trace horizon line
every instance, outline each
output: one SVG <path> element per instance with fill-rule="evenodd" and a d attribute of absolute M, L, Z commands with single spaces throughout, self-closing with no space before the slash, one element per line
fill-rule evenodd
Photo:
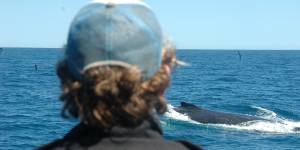
<path fill-rule="evenodd" d="M 246 49 L 242 48 L 244 49 L 234 48 L 230 49 L 226 48 L 227 49 L 217 48 L 178 48 L 175 50 L 221 50 L 236 51 L 245 51 L 249 50 L 247 51 L 252 50 L 275 50 L 273 51 L 280 50 L 288 50 L 295 51 L 293 50 L 297 51 L 300 50 L 300 49 Z M 34 49 L 61 49 L 64 47 L 0 47 L 0 48 L 4 49 L 6 48 L 10 49 L 14 48 L 27 49 L 31 49 L 29 48 Z"/>

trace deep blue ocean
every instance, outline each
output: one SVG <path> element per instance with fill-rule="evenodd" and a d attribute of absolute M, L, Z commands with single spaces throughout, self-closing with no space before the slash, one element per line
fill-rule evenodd
<path fill-rule="evenodd" d="M 295 129 L 300 128 L 300 51 L 240 51 L 241 60 L 237 51 L 222 50 L 177 50 L 179 59 L 188 62 L 191 66 L 179 67 L 173 73 L 172 85 L 169 89 L 166 96 L 169 102 L 169 111 L 161 119 L 161 123 L 164 130 L 164 136 L 168 139 L 181 139 L 188 140 L 209 150 L 223 149 L 228 150 L 236 149 L 291 150 L 300 149 L 300 131 Z M 60 93 L 59 82 L 55 73 L 56 62 L 63 56 L 60 49 L 29 49 L 9 48 L 0 53 L 0 149 L 7 150 L 32 149 L 61 137 L 76 124 L 78 120 L 65 120 L 60 117 L 60 111 L 62 104 L 58 98 Z M 272 122 L 260 121 L 245 123 L 238 125 L 214 124 L 202 124 L 192 120 L 184 114 L 178 113 L 173 109 L 179 106 L 181 101 L 189 102 L 210 110 L 255 116 L 272 120 Z M 37 70 L 34 69 L 37 64 Z"/>

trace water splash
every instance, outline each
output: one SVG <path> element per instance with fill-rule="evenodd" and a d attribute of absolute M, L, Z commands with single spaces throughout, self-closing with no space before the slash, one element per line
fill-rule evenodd
<path fill-rule="evenodd" d="M 280 116 L 279 118 L 278 115 L 276 113 L 270 110 L 260 107 L 254 106 L 250 106 L 253 108 L 258 110 L 256 114 L 258 116 L 265 119 L 270 120 L 276 120 L 280 119 L 281 120 Z"/>
<path fill-rule="evenodd" d="M 185 121 L 191 123 L 200 124 L 200 123 L 191 119 L 190 118 L 188 115 L 177 112 L 171 104 L 168 104 L 168 110 L 164 115 L 169 118 L 176 120 Z"/>
<path fill-rule="evenodd" d="M 276 113 L 270 110 L 264 108 L 253 106 L 252 107 L 258 110 L 256 116 L 267 120 L 259 120 L 251 121 L 236 125 L 220 124 L 205 124 L 211 126 L 224 128 L 236 130 L 242 130 L 260 132 L 276 134 L 300 134 L 300 121 L 295 121 L 287 119 L 277 115 Z M 188 116 L 184 114 L 182 114 L 176 111 L 172 105 L 168 105 L 168 112 L 164 115 L 172 119 L 184 121 L 191 123 L 203 125 L 203 124 L 193 120 Z"/>

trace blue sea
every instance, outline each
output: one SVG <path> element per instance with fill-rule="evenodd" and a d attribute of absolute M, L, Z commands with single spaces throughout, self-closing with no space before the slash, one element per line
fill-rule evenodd
<path fill-rule="evenodd" d="M 177 50 L 178 57 L 183 61 L 187 62 L 191 65 L 179 67 L 173 73 L 172 85 L 166 95 L 169 102 L 169 111 L 160 118 L 165 138 L 174 140 L 181 139 L 188 140 L 206 149 L 211 150 L 223 149 L 228 150 L 236 149 L 291 150 L 300 149 L 300 131 L 296 129 L 300 127 L 300 51 L 240 51 L 241 59 L 236 50 Z M 62 104 L 58 98 L 60 94 L 59 82 L 55 72 L 55 67 L 58 60 L 62 58 L 62 53 L 61 49 L 6 48 L 0 55 L 0 149 L 7 150 L 32 149 L 61 137 L 76 124 L 78 120 L 65 120 L 60 117 L 60 111 Z M 202 124 L 191 119 L 184 114 L 177 113 L 174 109 L 179 106 L 181 101 L 189 102 L 210 110 L 255 116 L 273 121 L 255 121 L 237 125 L 217 124 Z"/>

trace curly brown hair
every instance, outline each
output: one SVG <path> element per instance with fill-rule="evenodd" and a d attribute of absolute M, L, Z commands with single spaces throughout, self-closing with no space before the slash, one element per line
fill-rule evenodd
<path fill-rule="evenodd" d="M 80 118 L 81 121 L 92 126 L 100 126 L 101 128 L 108 129 L 117 125 L 129 127 L 137 126 L 140 122 L 150 116 L 153 110 L 156 110 L 159 114 L 163 114 L 166 110 L 166 102 L 163 94 L 170 81 L 170 76 L 168 71 L 162 67 L 149 79 L 143 81 L 142 73 L 137 67 L 125 68 L 117 66 L 100 66 L 92 68 L 84 72 L 81 81 L 77 80 L 70 74 L 67 63 L 63 60 L 58 63 L 57 70 L 57 74 L 61 82 L 62 93 L 60 99 L 64 102 L 64 106 L 62 110 L 62 116 L 65 118 Z M 167 57 L 175 57 L 175 55 L 164 55 L 162 65 L 165 64 Z"/>

